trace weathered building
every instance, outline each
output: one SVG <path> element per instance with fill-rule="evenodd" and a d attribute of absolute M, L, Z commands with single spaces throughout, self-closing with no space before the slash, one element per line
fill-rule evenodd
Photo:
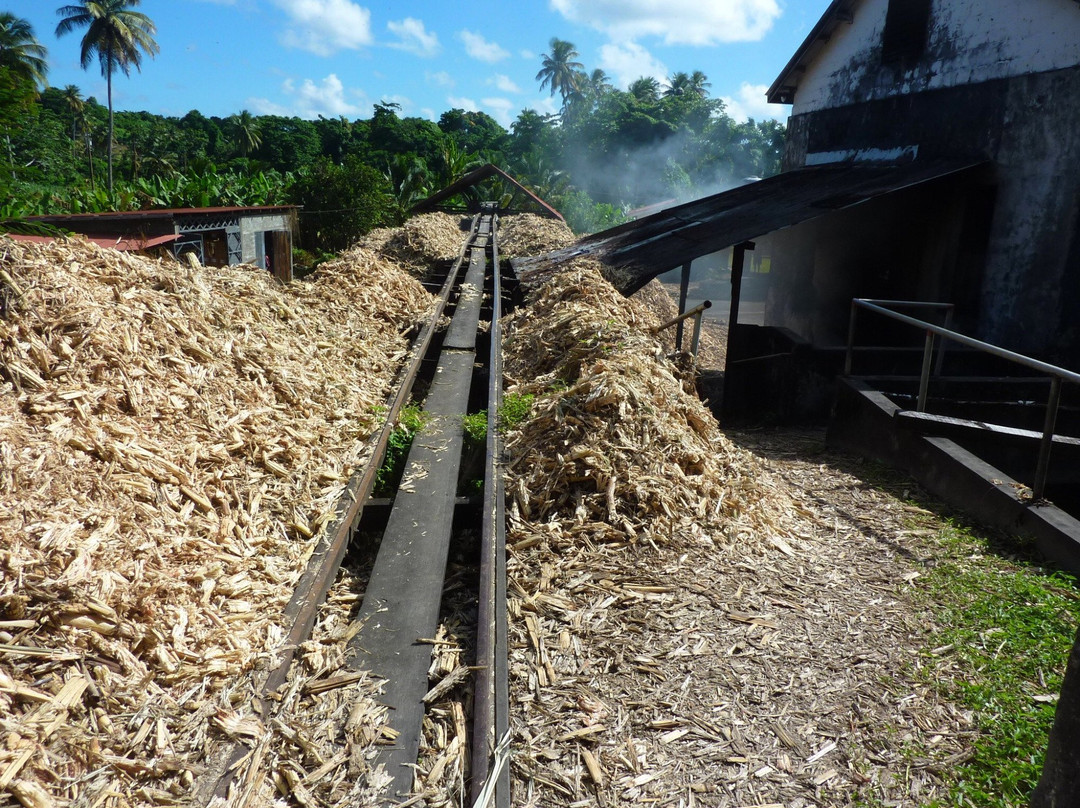
<path fill-rule="evenodd" d="M 33 221 L 54 226 L 84 235 L 104 244 L 114 240 L 131 244 L 168 243 L 177 258 L 190 251 L 206 266 L 220 266 L 247 263 L 269 269 L 280 281 L 292 280 L 292 236 L 295 229 L 296 205 L 167 209 L 28 217 Z"/>
<path fill-rule="evenodd" d="M 817 343 L 835 340 L 844 327 L 843 300 L 855 296 L 901 297 L 957 303 L 958 327 L 980 338 L 1077 368 L 1080 362 L 1080 177 L 1080 4 L 1074 0 L 835 0 L 769 90 L 770 101 L 792 104 L 784 171 L 840 162 L 958 160 L 985 161 L 983 166 L 925 186 L 777 233 L 767 322 L 788 327 Z"/>

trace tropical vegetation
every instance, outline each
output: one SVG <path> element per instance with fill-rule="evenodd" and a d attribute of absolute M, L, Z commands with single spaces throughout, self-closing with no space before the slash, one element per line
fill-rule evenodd
<path fill-rule="evenodd" d="M 592 231 L 620 222 L 635 208 L 666 200 L 705 194 L 778 171 L 785 129 L 774 121 L 734 122 L 719 99 L 710 97 L 708 79 L 703 72 L 676 73 L 663 82 L 645 75 L 622 90 L 601 69 L 586 69 L 573 43 L 554 38 L 540 61 L 537 84 L 562 102 L 557 115 L 524 108 L 507 129 L 483 112 L 449 109 L 436 121 L 404 115 L 396 103 L 376 103 L 370 118 L 305 118 L 257 114 L 245 109 L 223 118 L 193 110 L 180 117 L 112 109 L 112 78 L 117 72 L 128 76 L 158 50 L 155 25 L 134 0 L 86 0 L 59 8 L 58 38 L 80 30 L 79 53 L 84 69 L 97 62 L 108 84 L 105 104 L 74 86 L 47 87 L 47 51 L 28 24 L 11 13 L 0 13 L 0 130 L 6 159 L 0 175 L 0 222 L 35 214 L 217 205 L 299 204 L 302 247 L 316 254 L 342 249 L 369 229 L 401 221 L 418 202 L 487 162 L 498 165 L 564 214 L 575 231 Z M 508 201 L 515 191 L 491 177 L 473 195 Z"/>

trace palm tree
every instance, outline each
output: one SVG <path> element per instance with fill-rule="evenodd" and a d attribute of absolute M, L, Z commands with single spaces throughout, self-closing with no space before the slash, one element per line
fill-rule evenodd
<path fill-rule="evenodd" d="M 669 79 L 667 88 L 663 92 L 665 97 L 676 97 L 684 95 L 690 92 L 690 76 L 687 72 L 675 72 Z"/>
<path fill-rule="evenodd" d="M 242 157 L 247 158 L 250 151 L 257 148 L 261 143 L 261 135 L 259 123 L 248 110 L 243 110 L 238 114 L 232 115 L 228 120 L 235 140 L 241 151 Z"/>
<path fill-rule="evenodd" d="M 695 70 L 691 75 L 689 81 L 689 89 L 703 99 L 708 96 L 708 90 L 711 86 L 711 82 L 708 81 L 706 74 L 699 70 Z"/>
<path fill-rule="evenodd" d="M 664 92 L 665 97 L 693 95 L 704 99 L 708 94 L 707 89 L 711 84 L 704 73 L 699 70 L 690 75 L 685 72 L 678 72 L 672 75 Z"/>
<path fill-rule="evenodd" d="M 574 61 L 579 55 L 572 43 L 554 37 L 550 41 L 551 54 L 543 54 L 542 67 L 535 79 L 540 81 L 540 89 L 549 89 L 552 96 L 557 90 L 562 98 L 564 110 L 567 106 L 569 101 L 580 89 L 583 66 L 580 62 Z"/>
<path fill-rule="evenodd" d="M 656 78 L 649 76 L 642 76 L 629 85 L 628 91 L 636 100 L 642 103 L 654 103 L 659 99 L 660 89 L 660 85 Z"/>
<path fill-rule="evenodd" d="M 47 86 L 45 75 L 47 71 L 47 49 L 36 40 L 31 24 L 9 12 L 1 12 L 0 17 L 0 68 L 7 68 L 17 75 L 34 82 L 35 86 Z"/>
<path fill-rule="evenodd" d="M 78 126 L 80 119 L 85 120 L 85 103 L 80 88 L 75 85 L 67 85 L 63 91 L 62 97 L 69 107 L 72 114 L 72 152 L 74 158 Z"/>
<path fill-rule="evenodd" d="M 153 37 L 157 28 L 149 16 L 131 9 L 140 4 L 141 0 L 82 0 L 81 3 L 61 7 L 57 13 L 64 18 L 56 27 L 56 35 L 61 36 L 79 28 L 88 29 L 81 41 L 81 66 L 86 70 L 96 57 L 107 80 L 107 89 L 109 116 L 107 149 L 108 157 L 108 190 L 111 197 L 113 187 L 113 138 L 114 128 L 112 90 L 112 75 L 118 68 L 128 77 L 132 66 L 140 70 L 142 51 L 152 56 L 160 51 Z"/>

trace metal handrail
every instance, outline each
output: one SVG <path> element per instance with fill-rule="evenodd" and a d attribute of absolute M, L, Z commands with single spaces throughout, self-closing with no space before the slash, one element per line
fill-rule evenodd
<path fill-rule="evenodd" d="M 681 323 L 690 318 L 694 318 L 694 328 L 690 353 L 695 359 L 699 348 L 703 313 L 713 305 L 709 299 L 661 325 L 654 328 L 652 333 L 657 334 L 670 327 Z M 676 340 L 676 350 L 681 350 L 681 330 Z"/>
<path fill-rule="evenodd" d="M 885 305 L 912 307 L 917 306 L 933 309 L 948 308 L 951 314 L 951 304 L 910 301 L 895 301 L 854 298 L 852 302 L 844 374 L 852 375 L 856 316 L 859 307 L 924 330 L 926 334 L 917 408 L 919 412 L 925 412 L 934 337 L 939 337 L 1006 360 L 1050 376 L 1051 384 L 1033 487 L 1033 500 L 1040 500 L 1044 494 L 1050 454 L 1060 399 L 1062 381 L 1080 383 L 1080 374 L 976 339 L 952 330 L 888 309 Z"/>

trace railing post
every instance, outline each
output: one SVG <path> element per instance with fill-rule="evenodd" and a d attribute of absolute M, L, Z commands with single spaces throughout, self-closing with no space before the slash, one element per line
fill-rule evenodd
<path fill-rule="evenodd" d="M 934 332 L 927 329 L 926 334 L 917 405 L 917 411 L 921 413 L 925 412 L 932 358 L 934 338 Z"/>
<path fill-rule="evenodd" d="M 941 375 L 945 358 L 946 349 L 948 342 L 948 338 L 942 335 L 934 371 L 936 377 Z M 954 310 L 951 304 L 946 311 L 944 322 L 944 328 L 949 331 L 952 331 L 953 314 Z"/>
<path fill-rule="evenodd" d="M 1041 442 L 1033 489 L 1033 500 L 1037 501 L 1043 498 L 1048 474 L 1049 461 L 1058 410 L 1062 380 L 1057 376 L 1052 376 L 1043 434 Z"/>
<path fill-rule="evenodd" d="M 858 306 L 857 300 L 853 299 L 849 319 L 849 328 L 847 346 L 845 358 L 844 371 L 844 376 L 850 376 L 852 372 L 856 321 Z"/>
<path fill-rule="evenodd" d="M 698 312 L 694 319 L 694 326 L 691 344 L 691 353 L 696 363 L 696 355 L 698 351 L 704 310 Z"/>

